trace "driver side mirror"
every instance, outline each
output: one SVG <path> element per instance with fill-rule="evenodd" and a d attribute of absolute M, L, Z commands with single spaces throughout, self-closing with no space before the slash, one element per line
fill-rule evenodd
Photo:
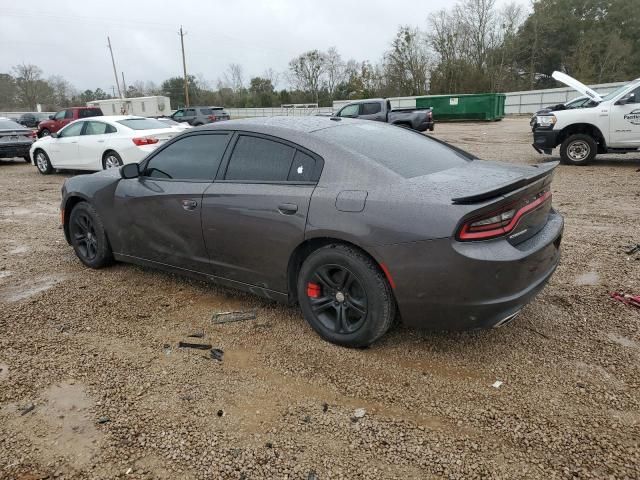
<path fill-rule="evenodd" d="M 50 120 L 53 119 L 54 116 L 53 115 L 49 115 L 48 117 Z"/>
<path fill-rule="evenodd" d="M 55 132 L 53 133 L 52 133 L 49 135 L 53 138 L 58 138 L 59 136 L 59 134 Z"/>
<path fill-rule="evenodd" d="M 630 94 L 618 100 L 615 104 L 618 105 L 635 104 L 636 102 L 635 94 Z"/>
<path fill-rule="evenodd" d="M 123 179 L 131 179 L 136 178 L 140 176 L 139 163 L 130 163 L 123 165 L 120 169 L 120 174 Z"/>

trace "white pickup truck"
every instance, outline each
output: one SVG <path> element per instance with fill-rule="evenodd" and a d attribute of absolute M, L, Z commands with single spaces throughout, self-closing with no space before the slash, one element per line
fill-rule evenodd
<path fill-rule="evenodd" d="M 532 146 L 540 153 L 551 154 L 553 149 L 560 145 L 560 155 L 563 163 L 577 165 L 586 165 L 592 161 L 597 154 L 638 152 L 640 148 L 640 79 L 635 80 L 604 96 L 600 96 L 597 92 L 569 76 L 560 72 L 553 72 L 553 78 L 575 89 L 593 100 L 594 106 L 587 108 L 571 109 L 548 112 L 537 116 L 533 132 L 534 141 Z"/>

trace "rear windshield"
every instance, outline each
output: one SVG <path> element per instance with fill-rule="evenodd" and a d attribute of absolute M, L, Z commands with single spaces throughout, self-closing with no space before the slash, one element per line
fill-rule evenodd
<path fill-rule="evenodd" d="M 96 116 L 103 116 L 102 111 L 98 108 L 89 108 L 87 109 L 83 109 L 79 110 L 78 118 L 84 118 Z"/>
<path fill-rule="evenodd" d="M 0 120 L 0 130 L 23 130 L 26 128 L 25 127 L 11 120 Z"/>
<path fill-rule="evenodd" d="M 132 119 L 126 119 L 117 122 L 124 126 L 134 130 L 143 130 L 156 129 L 167 128 L 166 124 L 156 119 L 150 118 L 136 118 Z"/>
<path fill-rule="evenodd" d="M 319 137 L 353 152 L 361 154 L 380 164 L 404 178 L 411 178 L 430 174 L 465 164 L 471 160 L 449 147 L 429 138 L 425 135 L 410 131 L 403 128 L 384 125 L 379 125 L 374 122 L 365 122 L 357 124 L 344 125 L 333 128 L 327 128 L 313 133 Z"/>

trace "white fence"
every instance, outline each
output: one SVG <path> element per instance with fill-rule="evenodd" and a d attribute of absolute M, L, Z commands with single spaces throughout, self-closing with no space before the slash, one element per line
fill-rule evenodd
<path fill-rule="evenodd" d="M 547 106 L 564 103 L 581 95 L 581 94 L 572 88 L 568 87 L 558 88 L 539 90 L 511 92 L 506 93 L 505 110 L 505 114 L 528 114 L 533 113 Z M 590 87 L 601 95 L 610 93 L 627 82 L 617 82 L 611 83 L 591 85 Z"/>
<path fill-rule="evenodd" d="M 225 108 L 233 120 L 234 118 L 258 117 L 285 116 L 309 116 L 321 114 L 324 115 L 329 115 L 333 112 L 331 107 L 305 108 L 291 108 L 274 107 L 270 108 Z"/>

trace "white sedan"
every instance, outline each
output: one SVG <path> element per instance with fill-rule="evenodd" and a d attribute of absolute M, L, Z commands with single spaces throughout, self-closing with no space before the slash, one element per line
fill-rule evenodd
<path fill-rule="evenodd" d="M 30 148 L 31 161 L 42 174 L 49 174 L 55 169 L 87 170 L 94 171 L 118 167 L 126 163 L 139 162 L 152 151 L 181 132 L 155 119 L 135 116 L 103 116 L 86 118 L 72 122 L 55 134 L 37 140 Z"/>

